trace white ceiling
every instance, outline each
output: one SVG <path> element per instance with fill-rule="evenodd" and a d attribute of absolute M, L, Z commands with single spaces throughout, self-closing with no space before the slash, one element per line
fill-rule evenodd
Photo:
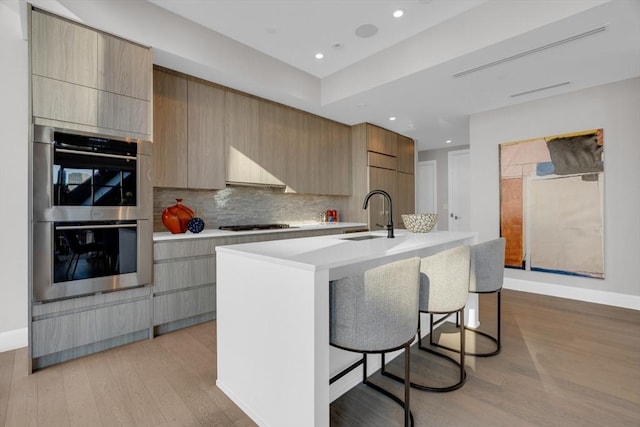
<path fill-rule="evenodd" d="M 419 150 L 445 147 L 445 140 L 452 140 L 451 146 L 469 144 L 468 115 L 633 77 L 640 76 L 640 0 L 214 0 L 33 0 L 32 4 L 155 48 L 153 62 L 349 124 L 367 121 L 417 139 Z M 368 38 L 356 37 L 355 30 L 363 24 L 375 25 L 378 33 Z M 493 62 L 499 63 L 456 78 L 456 73 Z M 402 18 L 391 17 L 396 8 L 406 11 Z M 319 50 L 326 55 L 321 61 L 313 57 Z M 589 36 L 575 37 L 593 31 Z"/>

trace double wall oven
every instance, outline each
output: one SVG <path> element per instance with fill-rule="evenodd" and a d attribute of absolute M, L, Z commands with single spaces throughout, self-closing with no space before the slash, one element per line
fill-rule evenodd
<path fill-rule="evenodd" d="M 43 302 L 150 284 L 152 275 L 152 212 L 151 145 L 149 141 L 92 134 L 36 125 L 34 131 L 32 177 L 33 301 Z"/>

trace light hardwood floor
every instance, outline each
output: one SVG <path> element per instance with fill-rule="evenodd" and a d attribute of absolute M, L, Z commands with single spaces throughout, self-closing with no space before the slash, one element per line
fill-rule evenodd
<path fill-rule="evenodd" d="M 531 294 L 504 290 L 503 295 L 503 352 L 494 358 L 467 358 L 468 379 L 464 387 L 454 392 L 439 394 L 412 390 L 411 405 L 417 426 L 640 426 L 640 312 Z M 215 386 L 216 348 L 215 322 L 200 325 L 47 368 L 27 376 L 26 349 L 0 353 L 0 426 L 246 426 L 255 425 Z M 401 424 L 401 409 L 391 401 L 361 384 L 331 404 L 332 426 L 393 426 Z M 412 380 L 447 379 L 432 359 L 415 350 L 412 354 Z M 480 304 L 482 325 L 492 325 L 495 308 L 493 296 L 482 296 Z M 401 386 L 376 374 L 373 380 L 401 395 Z M 391 370 L 402 372 L 399 360 L 391 363 Z"/>

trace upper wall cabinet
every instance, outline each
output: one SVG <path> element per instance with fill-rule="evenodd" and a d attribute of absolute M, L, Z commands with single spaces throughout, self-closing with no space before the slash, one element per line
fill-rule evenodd
<path fill-rule="evenodd" d="M 48 124 L 68 128 L 126 136 L 149 138 L 151 133 L 151 84 L 152 62 L 150 49 L 37 10 L 32 10 L 30 47 L 32 78 L 32 112 L 35 123 Z"/>
<path fill-rule="evenodd" d="M 371 124 L 366 124 L 367 132 L 367 150 L 391 156 L 397 156 L 397 134 L 390 131 Z"/>
<path fill-rule="evenodd" d="M 189 188 L 194 189 L 219 189 L 225 187 L 224 163 L 224 122 L 225 94 L 222 89 L 199 81 L 192 80 L 177 74 L 159 69 L 154 69 L 154 94 L 153 107 L 154 111 L 153 176 L 153 185 L 157 187 Z"/>
<path fill-rule="evenodd" d="M 397 170 L 400 172 L 409 173 L 413 174 L 415 167 L 414 141 L 412 139 L 402 135 L 397 135 Z"/>
<path fill-rule="evenodd" d="M 188 94 L 186 78 L 155 69 L 153 81 L 154 88 L 153 107 L 154 122 L 153 163 L 153 185 L 159 187 L 166 187 L 187 188 L 187 100 Z"/>
<path fill-rule="evenodd" d="M 32 14 L 31 41 L 32 45 L 31 65 L 33 74 L 93 88 L 97 88 L 98 44 L 98 36 L 96 31 L 72 23 L 34 10 Z"/>
<path fill-rule="evenodd" d="M 224 142 L 224 127 L 225 93 L 222 89 L 196 81 L 188 80 L 187 84 L 188 88 L 187 118 L 188 128 L 187 134 L 188 138 L 188 187 L 194 189 L 219 189 L 225 187 Z"/>
<path fill-rule="evenodd" d="M 144 47 L 107 34 L 99 33 L 97 38 L 98 56 L 98 89 L 147 101 L 151 101 L 152 97 L 151 77 L 152 61 L 152 54 L 150 49 Z"/>
<path fill-rule="evenodd" d="M 260 132 L 260 100 L 233 92 L 227 91 L 225 95 L 225 133 L 224 137 L 226 157 L 226 180 L 235 183 L 277 183 L 260 163 L 260 147 L 258 143 Z"/>
<path fill-rule="evenodd" d="M 286 186 L 289 192 L 312 194 L 351 195 L 350 176 L 350 132 L 348 126 L 281 105 L 231 91 L 226 92 L 225 119 L 226 176 L 228 182 L 281 186 Z"/>
<path fill-rule="evenodd" d="M 307 172 L 300 175 L 307 179 L 307 192 L 319 194 L 342 195 L 351 195 L 351 134 L 349 126 L 314 116 L 309 115 L 309 142 Z"/>

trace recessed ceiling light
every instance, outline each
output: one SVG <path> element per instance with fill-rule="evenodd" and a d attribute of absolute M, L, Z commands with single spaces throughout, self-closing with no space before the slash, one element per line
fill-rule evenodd
<path fill-rule="evenodd" d="M 451 140 L 447 140 L 445 141 L 447 145 L 448 144 L 449 144 L 453 141 Z"/>
<path fill-rule="evenodd" d="M 404 14 L 404 10 L 402 9 L 398 9 L 393 12 L 393 17 L 398 18 L 402 17 Z"/>
<path fill-rule="evenodd" d="M 392 116 L 390 117 L 389 118 L 390 121 L 395 121 L 396 119 L 396 117 L 394 116 Z"/>
<path fill-rule="evenodd" d="M 315 58 L 318 59 L 322 59 L 324 58 L 324 54 L 320 52 L 319 52 L 315 54 Z"/>

